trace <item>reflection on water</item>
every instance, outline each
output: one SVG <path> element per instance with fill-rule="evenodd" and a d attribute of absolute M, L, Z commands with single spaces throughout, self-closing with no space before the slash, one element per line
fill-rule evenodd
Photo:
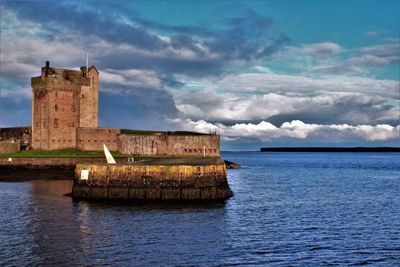
<path fill-rule="evenodd" d="M 71 191 L 72 181 L 46 181 L 42 180 L 20 183 L 0 183 L 0 265 L 157 265 L 269 265 L 282 266 L 370 264 L 374 266 L 396 266 L 400 261 L 400 215 L 400 171 L 398 154 L 348 154 L 344 155 L 304 154 L 226 153 L 225 158 L 242 164 L 242 169 L 229 171 L 229 182 L 236 195 L 224 204 L 194 205 L 148 205 L 136 206 L 81 202 L 75 202 L 63 195 Z"/>

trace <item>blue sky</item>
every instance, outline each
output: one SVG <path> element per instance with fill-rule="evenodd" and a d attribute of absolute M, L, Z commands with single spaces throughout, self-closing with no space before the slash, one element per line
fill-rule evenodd
<path fill-rule="evenodd" d="M 30 77 L 38 75 L 46 60 L 50 60 L 52 66 L 74 68 L 85 64 L 85 54 L 89 52 L 90 62 L 100 70 L 100 126 L 105 127 L 117 127 L 141 129 L 189 130 L 221 133 L 223 150 L 255 150 L 262 146 L 299 146 L 310 145 L 345 146 L 354 145 L 369 146 L 398 145 L 400 140 L 399 79 L 400 49 L 399 44 L 400 26 L 398 1 L 124 1 L 2 1 L 1 6 L 1 73 L 0 128 L 31 124 L 31 98 Z"/>

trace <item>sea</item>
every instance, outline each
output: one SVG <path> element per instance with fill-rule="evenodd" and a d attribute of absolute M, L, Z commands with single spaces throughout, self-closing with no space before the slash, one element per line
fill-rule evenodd
<path fill-rule="evenodd" d="M 35 180 L 24 182 L 0 182 L 0 266 L 362 266 L 400 266 L 400 153 L 273 153 L 251 152 L 222 152 L 222 158 L 241 164 L 242 168 L 228 170 L 228 180 L 234 196 L 224 203 L 199 205 L 165 204 L 137 205 L 133 206 L 113 203 L 74 202 L 63 194 L 71 192 L 72 182 L 67 180 Z"/>

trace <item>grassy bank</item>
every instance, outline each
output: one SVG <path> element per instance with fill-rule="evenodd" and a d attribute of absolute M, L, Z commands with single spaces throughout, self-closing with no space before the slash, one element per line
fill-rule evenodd
<path fill-rule="evenodd" d="M 97 157 L 105 157 L 103 151 L 83 151 L 76 149 L 65 149 L 61 150 L 48 151 L 32 150 L 27 150 L 21 151 L 14 153 L 8 153 L 0 154 L 0 158 L 33 158 L 37 157 L 48 158 L 48 157 L 53 158 L 81 158 L 92 157 L 90 158 Z M 117 158 L 120 157 L 124 157 L 127 156 L 118 152 L 111 152 L 112 155 Z"/>

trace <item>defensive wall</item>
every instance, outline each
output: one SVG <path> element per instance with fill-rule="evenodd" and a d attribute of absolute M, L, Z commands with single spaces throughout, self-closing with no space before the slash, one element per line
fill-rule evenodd
<path fill-rule="evenodd" d="M 118 151 L 118 140 L 117 135 L 120 133 L 120 129 L 110 128 L 77 128 L 77 148 L 83 151 L 103 151 L 103 144 L 106 144 L 109 150 L 114 151 Z"/>
<path fill-rule="evenodd" d="M 219 139 L 219 135 L 195 134 L 190 134 L 170 133 L 166 133 L 161 133 L 148 135 L 132 134 L 120 134 L 118 137 L 118 151 L 124 154 L 137 155 L 162 156 L 203 156 L 207 157 L 212 156 L 220 156 Z"/>
<path fill-rule="evenodd" d="M 220 154 L 220 139 L 219 135 L 182 132 L 147 132 L 141 131 L 123 130 L 115 128 L 101 128 L 80 127 L 67 129 L 58 132 L 69 131 L 68 135 L 57 135 L 53 134 L 49 140 L 46 139 L 42 142 L 48 142 L 52 149 L 75 148 L 84 151 L 103 151 L 103 144 L 106 144 L 109 150 L 113 151 L 117 151 L 124 154 L 136 156 L 187 156 L 218 157 Z M 32 134 L 31 127 L 19 127 L 15 128 L 0 128 L 0 140 L 22 140 L 21 144 L 25 144 L 27 148 L 30 147 Z M 0 148 L 0 153 L 10 153 L 5 150 Z"/>

